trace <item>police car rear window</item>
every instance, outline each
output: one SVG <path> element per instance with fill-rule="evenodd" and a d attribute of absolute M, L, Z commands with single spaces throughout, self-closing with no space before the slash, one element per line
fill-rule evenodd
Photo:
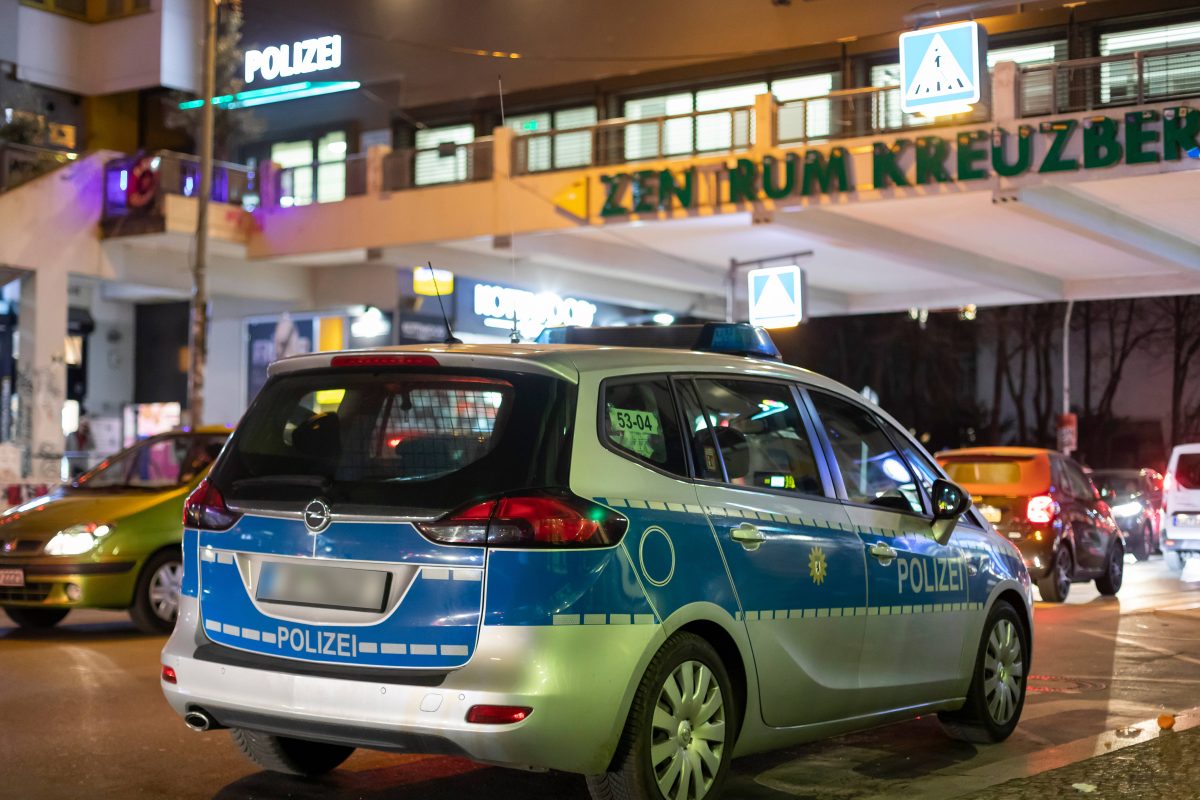
<path fill-rule="evenodd" d="M 345 502 L 447 509 L 488 493 L 560 483 L 569 442 L 569 384 L 547 377 L 474 371 L 422 374 L 392 370 L 339 370 L 288 374 L 268 382 L 239 427 L 229 455 L 212 478 L 230 500 L 303 498 L 318 495 Z M 537 464 L 529 459 L 540 453 Z"/>

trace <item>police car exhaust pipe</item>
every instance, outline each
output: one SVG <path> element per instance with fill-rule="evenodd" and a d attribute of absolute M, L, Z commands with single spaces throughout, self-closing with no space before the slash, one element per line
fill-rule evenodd
<path fill-rule="evenodd" d="M 183 719 L 188 728 L 197 732 L 203 732 L 212 729 L 215 725 L 214 720 L 209 716 L 207 712 L 200 710 L 193 710 L 186 713 Z"/>

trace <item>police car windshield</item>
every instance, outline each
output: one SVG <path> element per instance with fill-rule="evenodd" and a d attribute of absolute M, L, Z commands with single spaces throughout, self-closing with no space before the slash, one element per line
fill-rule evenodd
<path fill-rule="evenodd" d="M 279 376 L 266 385 L 239 426 L 230 452 L 211 478 L 231 502 L 306 501 L 317 493 L 337 503 L 447 510 L 480 496 L 516 489 L 565 484 L 566 455 L 573 390 L 569 384 L 549 377 L 474 370 L 423 371 L 359 368 L 296 373 Z"/>

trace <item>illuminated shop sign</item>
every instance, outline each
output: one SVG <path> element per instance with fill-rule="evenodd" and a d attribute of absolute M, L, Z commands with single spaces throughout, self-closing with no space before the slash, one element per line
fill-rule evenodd
<path fill-rule="evenodd" d="M 573 297 L 564 297 L 551 292 L 536 293 L 521 289 L 497 285 L 479 283 L 474 285 L 473 300 L 473 312 L 487 327 L 506 331 L 513 329 L 513 320 L 523 339 L 535 339 L 544 328 L 566 326 L 589 326 L 593 324 L 598 308 L 593 302 Z"/>
<path fill-rule="evenodd" d="M 244 78 L 247 86 L 257 79 L 269 81 L 338 68 L 342 62 L 342 44 L 340 35 L 330 35 L 303 40 L 292 43 L 266 47 L 261 50 L 249 50 L 245 52 L 244 67 Z"/>
<path fill-rule="evenodd" d="M 1100 116 L 1044 121 L 1037 126 L 1021 125 L 1014 132 L 1000 128 L 962 131 L 951 137 L 932 135 L 876 141 L 860 146 L 792 151 L 781 157 L 744 158 L 680 170 L 638 170 L 600 176 L 604 199 L 599 216 L 654 215 L 680 208 L 708 207 L 723 203 L 737 204 L 882 190 L 901 192 L 908 187 L 1108 168 L 1121 164 L 1132 165 L 1179 161 L 1200 144 L 1200 110 L 1187 107 L 1131 111 L 1118 118 Z"/>

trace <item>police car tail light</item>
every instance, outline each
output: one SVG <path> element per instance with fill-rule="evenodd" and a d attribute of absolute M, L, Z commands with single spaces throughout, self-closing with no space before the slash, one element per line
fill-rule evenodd
<path fill-rule="evenodd" d="M 495 499 L 473 504 L 438 521 L 418 524 L 418 529 L 429 538 L 442 544 L 456 544 L 485 545 L 490 521 L 497 503 Z"/>
<path fill-rule="evenodd" d="M 538 495 L 501 497 L 489 529 L 488 542 L 489 546 L 604 546 L 616 543 L 624 534 L 629 521 L 620 515 L 594 503 L 568 495 Z"/>
<path fill-rule="evenodd" d="M 1051 522 L 1055 514 L 1055 500 L 1049 495 L 1039 495 L 1029 498 L 1026 509 L 1026 519 L 1032 524 L 1046 524 Z"/>
<path fill-rule="evenodd" d="M 214 531 L 224 531 L 233 526 L 242 515 L 229 509 L 220 492 L 205 479 L 198 485 L 185 502 L 183 512 L 183 527 Z"/>
<path fill-rule="evenodd" d="M 440 543 L 484 545 L 494 547 L 596 547 L 615 544 L 624 534 L 629 522 L 624 517 L 599 505 L 571 495 L 545 492 L 506 496 L 469 505 L 437 521 L 417 524 L 418 529 L 429 538 Z"/>

